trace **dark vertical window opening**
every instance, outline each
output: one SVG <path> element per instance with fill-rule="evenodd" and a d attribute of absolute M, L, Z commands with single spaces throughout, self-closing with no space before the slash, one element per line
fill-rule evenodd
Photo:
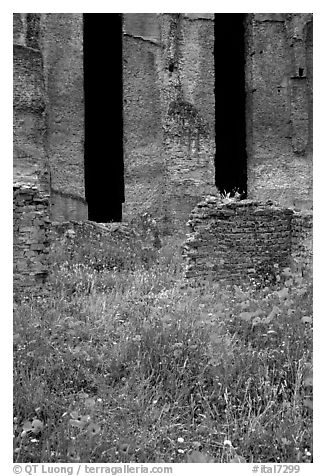
<path fill-rule="evenodd" d="M 215 44 L 214 48 L 215 70 L 215 136 L 216 144 L 215 167 L 215 180 L 216 186 L 220 192 L 233 194 L 238 191 L 241 195 L 241 199 L 247 196 L 247 165 L 246 142 L 245 99 L 245 29 L 244 24 L 245 14 L 215 14 Z"/>
<path fill-rule="evenodd" d="M 88 219 L 97 222 L 118 222 L 122 220 L 122 204 L 124 200 L 123 132 L 122 64 L 122 14 L 101 14 L 91 13 L 83 15 L 84 29 L 84 84 L 85 118 L 85 190 L 88 207 Z"/>

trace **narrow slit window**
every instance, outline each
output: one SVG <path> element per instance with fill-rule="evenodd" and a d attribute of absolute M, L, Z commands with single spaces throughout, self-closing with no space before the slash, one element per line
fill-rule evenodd
<path fill-rule="evenodd" d="M 88 208 L 88 219 L 97 222 L 118 222 L 122 220 L 122 204 L 124 200 L 123 131 L 122 47 L 122 15 L 113 13 L 103 14 L 90 13 L 83 16 L 84 26 L 83 42 L 84 52 L 84 84 L 85 120 L 85 191 Z"/>
<path fill-rule="evenodd" d="M 245 62 L 245 29 L 244 24 L 245 14 L 214 14 L 215 23 L 214 27 L 215 39 L 214 53 L 215 65 L 215 136 L 216 144 L 215 167 L 215 181 L 217 189 L 223 193 L 229 193 L 233 196 L 235 192 L 240 193 L 241 197 L 245 199 L 247 192 L 247 165 L 246 142 Z"/>

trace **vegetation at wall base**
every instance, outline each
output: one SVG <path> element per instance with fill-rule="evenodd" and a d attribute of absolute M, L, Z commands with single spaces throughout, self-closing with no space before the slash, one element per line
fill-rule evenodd
<path fill-rule="evenodd" d="M 133 249 L 120 239 L 104 246 L 80 242 L 72 233 L 65 233 L 54 243 L 52 268 L 47 295 L 31 298 L 27 296 L 14 307 L 14 462 L 176 462 L 268 462 L 291 463 L 312 462 L 312 280 L 289 269 L 281 270 L 275 267 L 275 280 L 271 283 L 252 282 L 241 286 L 206 282 L 198 287 L 184 280 L 181 265 L 181 243 L 166 237 L 158 248 L 139 241 Z"/>

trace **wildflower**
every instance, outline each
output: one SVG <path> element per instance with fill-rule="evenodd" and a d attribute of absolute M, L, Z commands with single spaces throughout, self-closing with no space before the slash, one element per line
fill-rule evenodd
<path fill-rule="evenodd" d="M 123 452 L 124 453 L 128 453 L 128 452 L 130 448 L 130 444 L 126 443 L 123 443 L 119 445 L 119 450 Z"/>
<path fill-rule="evenodd" d="M 85 403 L 86 407 L 91 408 L 93 408 L 95 406 L 95 402 L 96 403 L 94 398 L 86 398 Z"/>
<path fill-rule="evenodd" d="M 286 287 L 280 290 L 281 291 L 276 291 L 277 296 L 278 294 L 279 299 L 285 299 L 287 298 L 289 293 L 289 289 Z"/>
<path fill-rule="evenodd" d="M 85 392 L 80 392 L 79 395 L 80 399 L 81 398 L 87 399 L 89 395 Z"/>
<path fill-rule="evenodd" d="M 173 354 L 174 354 L 174 357 L 177 358 L 181 356 L 182 354 L 182 350 L 178 349 L 176 349 Z"/>
<path fill-rule="evenodd" d="M 240 319 L 244 319 L 242 320 L 249 321 L 253 316 L 254 318 L 254 313 L 250 312 L 241 312 L 239 315 Z"/>
<path fill-rule="evenodd" d="M 68 459 L 69 460 L 74 462 L 78 462 L 80 461 L 80 457 L 75 449 L 76 448 L 72 448 L 68 450 L 68 455 L 67 453 Z"/>
<path fill-rule="evenodd" d="M 74 427 L 76 427 L 82 429 L 86 426 L 90 419 L 90 416 L 88 415 L 84 415 L 86 416 L 77 416 L 77 418 L 73 418 L 69 420 L 70 425 Z M 76 412 L 74 412 L 70 415 L 76 415 Z"/>
<path fill-rule="evenodd" d="M 224 440 L 223 446 L 224 444 L 224 446 L 228 446 L 232 447 L 232 444 L 230 440 Z"/>
<path fill-rule="evenodd" d="M 286 438 L 282 437 L 281 440 L 284 445 L 288 445 L 291 444 L 291 441 Z"/>
<path fill-rule="evenodd" d="M 76 421 L 79 417 L 79 416 L 78 412 L 74 411 L 70 413 L 70 415 L 72 419 L 76 419 Z M 64 413 L 63 417 L 65 415 Z"/>
<path fill-rule="evenodd" d="M 72 427 L 83 428 L 84 428 L 85 424 L 85 423 L 79 420 L 76 420 L 70 419 L 69 422 Z"/>
<path fill-rule="evenodd" d="M 179 448 L 178 451 L 178 453 L 183 454 L 184 452 L 184 450 Z"/>
<path fill-rule="evenodd" d="M 284 268 L 281 274 L 286 277 L 288 277 L 292 276 L 292 273 L 290 268 L 288 267 L 286 268 Z"/>
<path fill-rule="evenodd" d="M 101 429 L 99 425 L 94 423 L 92 423 L 88 426 L 87 430 L 88 434 L 92 435 L 93 436 L 99 434 Z"/>
<path fill-rule="evenodd" d="M 310 316 L 304 316 L 301 318 L 301 322 L 306 323 L 311 323 L 312 321 L 312 317 Z"/>
<path fill-rule="evenodd" d="M 178 437 L 177 442 L 180 443 L 184 443 L 184 439 L 182 437 Z"/>
<path fill-rule="evenodd" d="M 277 306 L 273 306 L 273 308 L 271 312 L 269 314 L 264 320 L 265 323 L 268 323 L 272 321 L 281 311 Z"/>
<path fill-rule="evenodd" d="M 257 316 L 257 317 L 254 318 L 252 322 L 252 326 L 254 326 L 260 323 L 261 322 L 261 318 Z"/>
<path fill-rule="evenodd" d="M 38 434 L 42 431 L 44 426 L 43 422 L 37 419 L 34 419 L 32 422 L 31 426 L 31 430 L 34 434 Z"/>
<path fill-rule="evenodd" d="M 74 230 L 70 229 L 68 230 L 67 230 L 65 234 L 67 238 L 73 238 L 75 235 L 76 234 Z"/>

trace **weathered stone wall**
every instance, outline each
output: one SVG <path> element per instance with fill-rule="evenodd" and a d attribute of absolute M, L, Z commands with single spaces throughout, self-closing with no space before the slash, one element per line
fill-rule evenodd
<path fill-rule="evenodd" d="M 162 200 L 164 193 L 165 161 L 162 140 L 162 122 L 161 99 L 159 71 L 160 41 L 160 26 L 157 14 L 125 14 L 123 25 L 123 94 L 124 108 L 123 112 L 124 132 L 125 201 L 123 212 L 123 219 L 129 220 L 141 212 L 150 210 L 155 216 L 163 215 Z"/>
<path fill-rule="evenodd" d="M 126 198 L 125 217 L 129 218 L 140 212 L 149 211 L 158 218 L 169 219 L 173 222 L 185 222 L 190 211 L 201 198 L 214 189 L 214 61 L 213 57 L 214 31 L 212 16 L 180 14 L 124 14 L 124 50 L 123 54 L 124 68 L 123 78 L 124 88 L 124 133 Z"/>
<path fill-rule="evenodd" d="M 276 263 L 280 268 L 290 266 L 294 257 L 307 266 L 313 264 L 309 260 L 312 236 L 311 231 L 312 224 L 310 215 L 305 216 L 292 210 L 275 206 L 271 202 L 261 203 L 248 200 L 221 203 L 217 197 L 208 197 L 193 210 L 188 223 L 190 230 L 184 249 L 186 261 L 186 277 L 190 278 L 207 277 L 217 280 L 236 281 L 243 280 L 251 276 L 258 277 L 269 273 Z"/>
<path fill-rule="evenodd" d="M 214 14 L 125 14 L 124 18 L 125 32 L 124 40 L 125 150 L 127 200 L 125 205 L 127 214 L 144 208 L 159 216 L 162 212 L 178 221 L 184 222 L 191 209 L 205 194 L 214 193 L 215 116 L 214 105 Z M 246 56 L 246 105 L 248 172 L 248 198 L 256 200 L 271 200 L 283 206 L 312 208 L 312 14 L 247 14 L 245 30 Z"/>
<path fill-rule="evenodd" d="M 313 265 L 313 217 L 311 212 L 307 211 L 297 212 L 293 215 L 291 227 L 292 227 L 291 242 L 291 256 L 297 265 L 304 270 L 312 271 Z"/>
<path fill-rule="evenodd" d="M 214 17 L 211 13 L 204 16 L 200 14 L 167 14 L 162 16 L 161 26 L 162 30 L 162 40 L 165 47 L 162 52 L 162 61 L 164 101 L 163 108 L 165 115 L 163 120 L 166 163 L 166 203 L 174 221 L 183 227 L 192 208 L 207 194 L 215 192 L 215 175 L 214 166 L 215 144 L 215 110 L 214 87 Z"/>
<path fill-rule="evenodd" d="M 49 216 L 49 196 L 32 186 L 16 184 L 14 188 L 13 198 L 14 202 L 14 225 L 13 229 L 14 233 L 14 293 L 17 295 L 25 289 L 39 288 L 45 281 L 49 268 L 48 258 L 49 232 L 50 221 Z"/>
<path fill-rule="evenodd" d="M 125 221 L 146 210 L 158 218 L 165 217 L 184 224 L 190 211 L 201 198 L 210 193 L 215 193 L 214 174 L 215 137 L 214 62 L 214 14 L 201 14 L 133 14 L 123 14 L 124 151 L 126 200 L 123 213 Z M 88 212 L 85 206 L 82 213 L 78 213 L 80 200 L 85 200 L 84 168 L 83 18 L 82 14 L 14 14 L 14 158 L 15 178 L 35 184 L 42 177 L 44 186 L 50 183 L 46 175 L 46 157 L 50 163 L 52 189 L 55 193 L 53 213 L 67 211 L 63 219 L 83 217 Z M 270 199 L 285 206 L 311 207 L 312 191 L 312 14 L 269 14 L 247 14 L 245 31 L 246 53 L 246 98 L 248 174 L 248 198 L 256 200 Z M 67 196 L 79 202 L 67 205 Z"/>
<path fill-rule="evenodd" d="M 46 101 L 44 85 L 43 67 L 42 56 L 39 45 L 40 15 L 36 14 L 14 14 L 13 77 L 13 136 L 14 140 L 13 149 L 13 171 L 14 180 L 28 184 L 32 184 L 46 190 L 48 189 L 48 173 L 46 160 L 45 139 L 46 124 L 45 119 L 45 111 Z"/>
<path fill-rule="evenodd" d="M 51 13 L 42 15 L 41 44 L 44 66 L 44 72 L 47 100 L 47 127 L 46 137 L 47 149 L 51 170 L 51 190 L 79 198 L 85 199 L 84 170 L 84 102 L 83 79 L 83 15 L 76 13 Z"/>
<path fill-rule="evenodd" d="M 43 61 L 40 44 L 41 28 L 41 14 L 14 14 L 13 79 L 14 88 L 13 103 L 14 117 L 13 130 L 14 136 L 13 153 L 13 177 L 14 181 L 13 196 L 13 233 L 14 295 L 18 295 L 25 289 L 39 289 L 44 282 L 48 271 L 47 253 L 48 247 L 49 208 L 49 170 L 46 151 L 46 96 L 43 69 Z"/>
<path fill-rule="evenodd" d="M 60 222 L 64 222 L 70 220 L 83 221 L 88 220 L 88 207 L 87 203 L 85 199 L 61 192 L 51 190 L 51 219 Z"/>
<path fill-rule="evenodd" d="M 126 202 L 122 218 L 128 221 L 147 210 L 159 220 L 171 221 L 173 226 L 183 227 L 191 210 L 207 194 L 214 193 L 215 116 L 214 103 L 214 14 L 152 14 L 124 14 L 123 49 L 124 145 Z M 83 14 L 53 14 L 14 14 L 14 180 L 28 186 L 33 196 L 51 188 L 51 207 L 53 220 L 87 220 L 84 177 Z M 248 171 L 248 195 L 251 200 L 271 200 L 281 205 L 310 210 L 312 195 L 312 14 L 247 14 L 246 19 L 246 100 Z M 264 264 L 270 257 L 263 244 L 273 237 L 276 256 L 282 263 L 289 255 L 311 266 L 311 219 L 309 213 L 298 214 L 249 202 L 241 202 L 240 208 L 220 210 L 219 223 L 225 230 L 224 263 L 214 262 L 215 271 L 230 275 Z M 222 235 L 205 223 L 214 223 L 215 215 L 201 220 L 201 212 L 211 213 L 216 204 L 207 204 L 196 209 L 199 214 L 198 224 L 192 214 L 195 235 L 202 240 L 202 257 L 196 254 L 200 247 L 189 243 L 189 266 L 195 263 L 196 274 L 206 273 L 206 251 L 213 252 Z M 19 254 L 25 239 L 38 234 L 38 229 L 20 232 L 20 225 L 15 227 L 16 238 L 21 245 L 15 252 L 20 264 L 16 269 L 19 282 L 33 270 L 33 260 L 26 261 L 26 270 L 21 271 L 23 254 Z M 16 224 L 27 219 L 22 211 L 26 205 L 30 217 L 39 210 L 27 193 L 17 184 Z M 246 255 L 247 262 L 229 250 L 235 239 Z M 288 250 L 287 219 L 291 222 L 291 246 Z M 235 219 L 234 233 L 227 228 L 234 211 Z M 250 243 L 252 232 L 258 233 L 258 241 Z M 44 203 L 44 214 L 48 214 L 48 205 Z M 240 239 L 243 232 L 249 241 Z M 37 252 L 30 247 L 27 253 Z"/>
<path fill-rule="evenodd" d="M 294 206 L 298 200 L 312 206 L 312 14 L 253 14 L 247 15 L 246 36 L 247 143 L 248 163 L 248 197 L 255 200 L 265 200 L 270 199 L 285 206 Z"/>

